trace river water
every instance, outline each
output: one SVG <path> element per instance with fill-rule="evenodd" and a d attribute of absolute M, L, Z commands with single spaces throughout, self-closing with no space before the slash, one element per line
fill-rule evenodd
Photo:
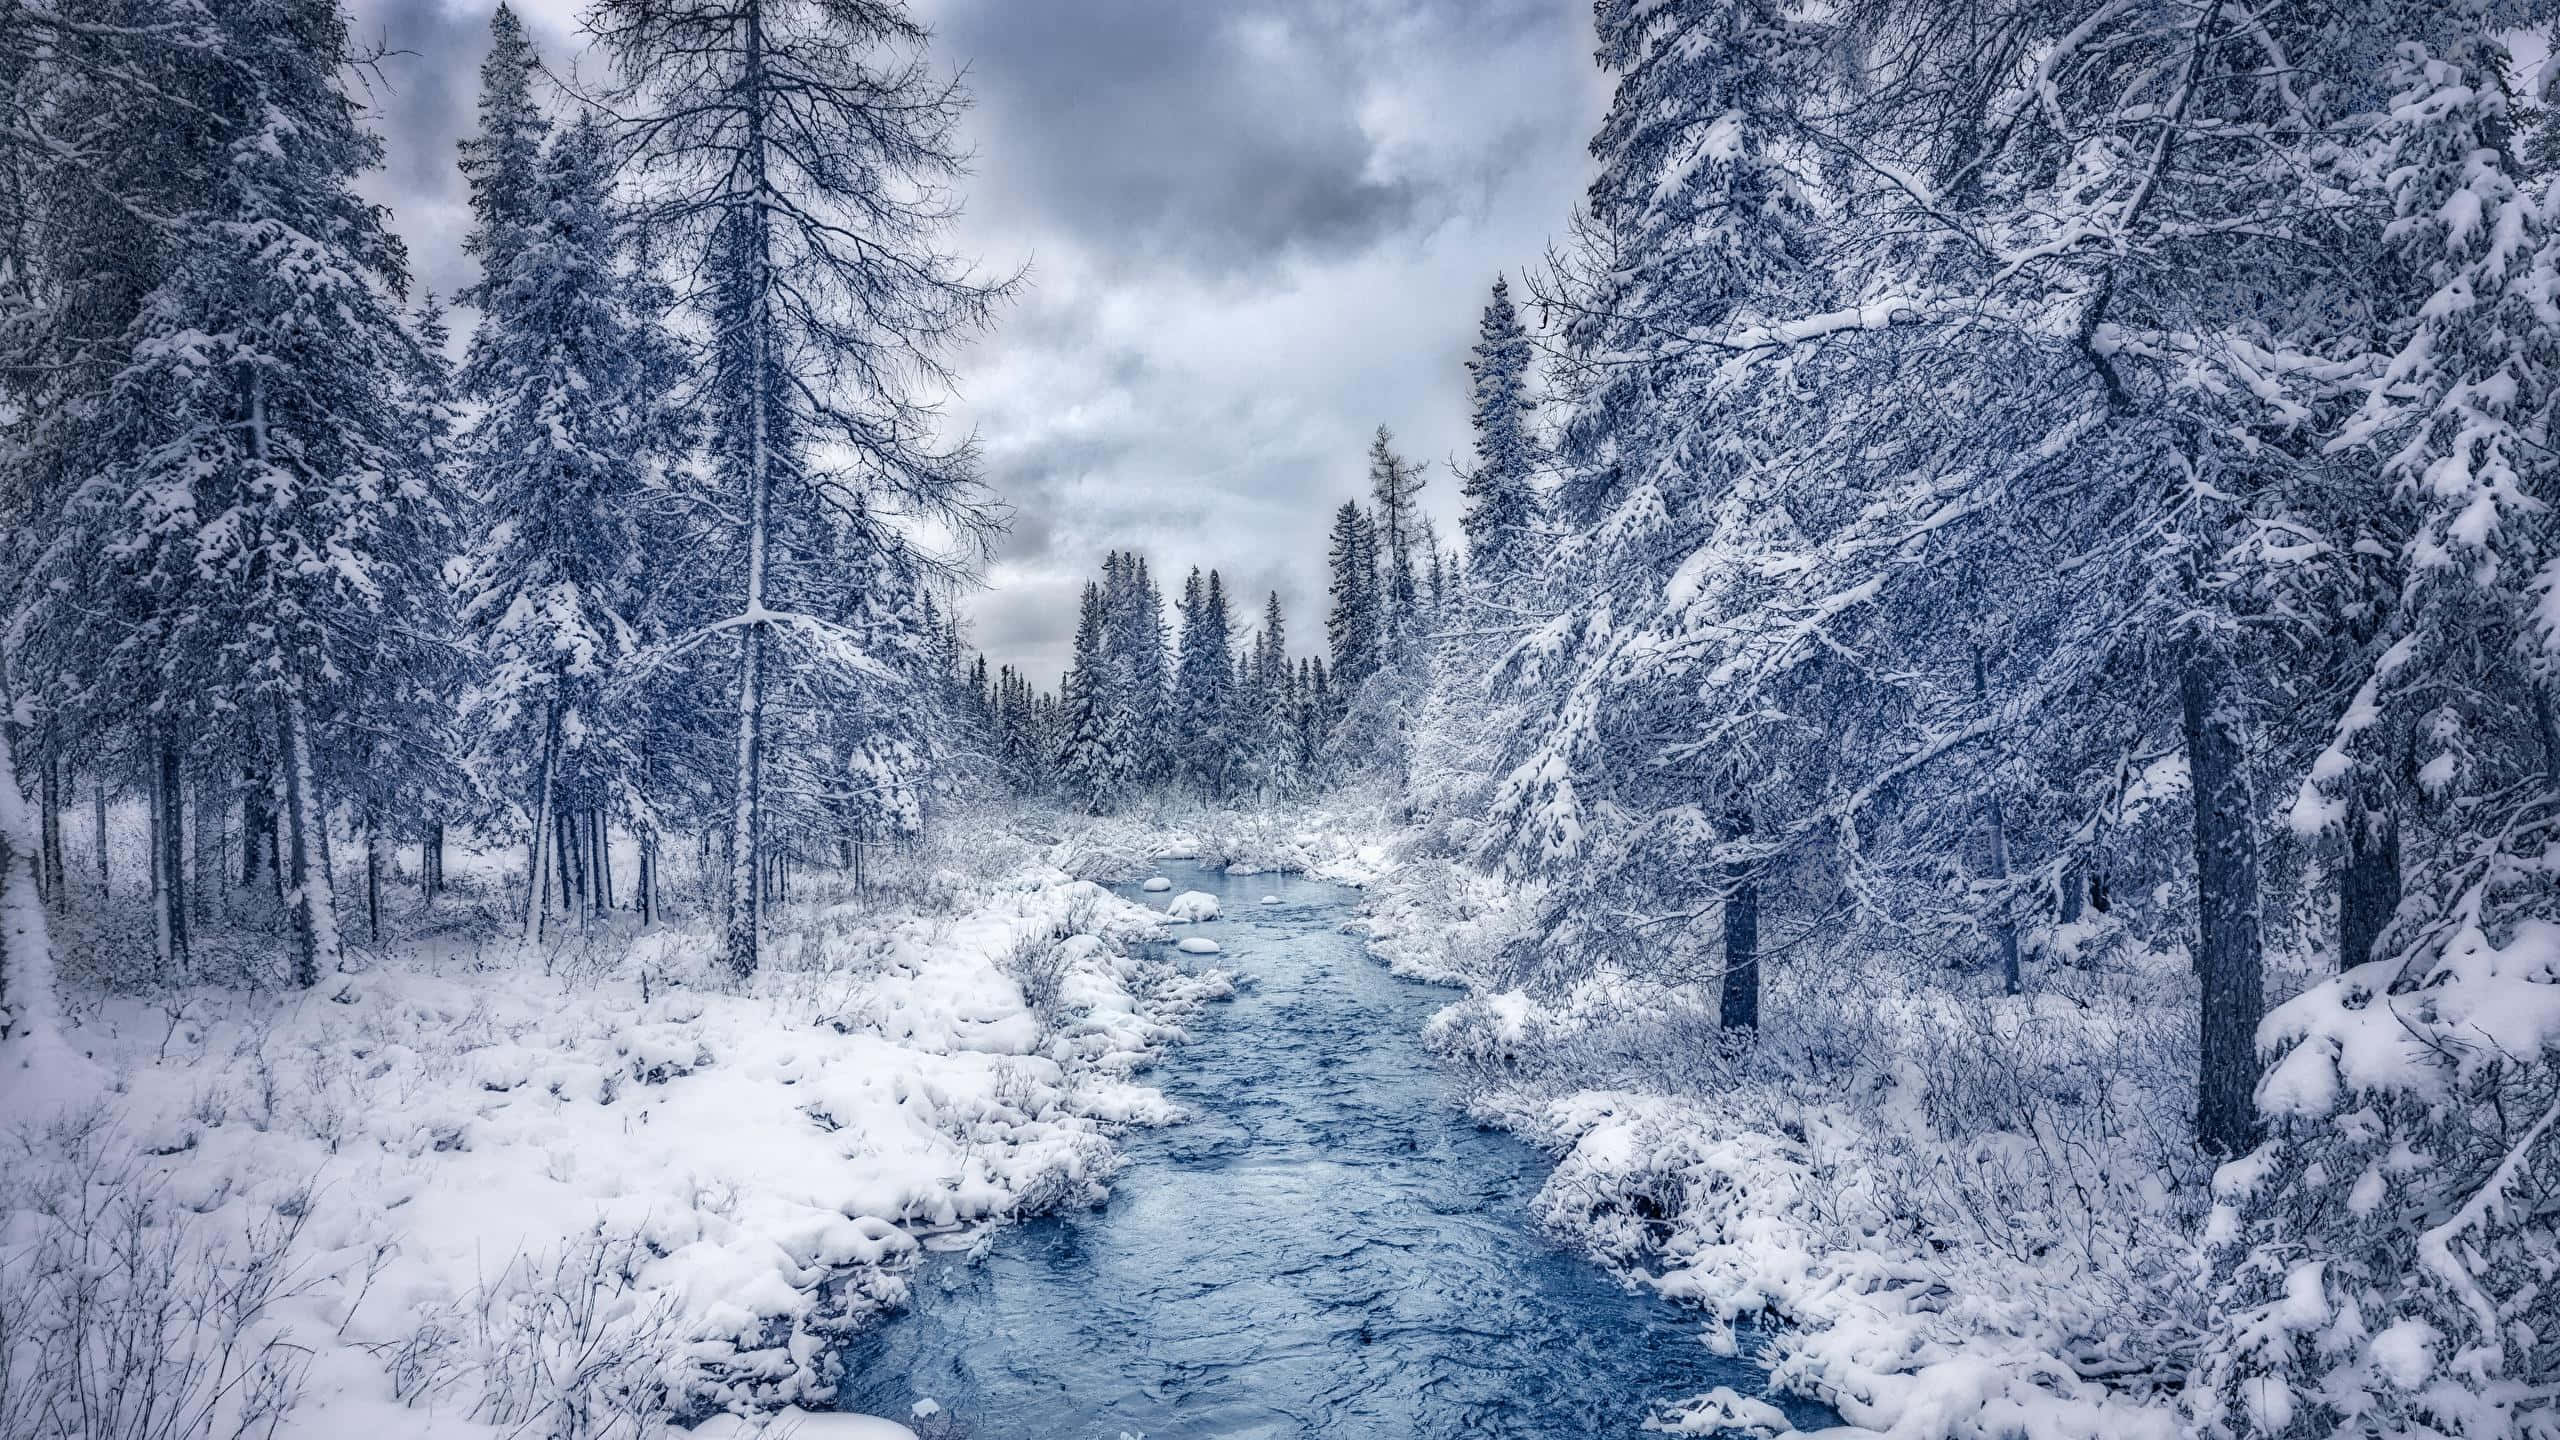
<path fill-rule="evenodd" d="M 1757 1394 L 1761 1372 L 1702 1345 L 1700 1319 L 1555 1246 L 1527 1209 L 1549 1165 L 1532 1146 L 1469 1122 L 1417 1037 L 1451 991 L 1394 979 L 1340 928 L 1357 896 L 1332 885 L 1280 876 L 1225 877 L 1167 861 L 1174 887 L 1219 895 L 1225 918 L 1177 930 L 1218 939 L 1225 953 L 1201 959 L 1237 975 L 1238 999 L 1204 1012 L 1155 1078 L 1194 1118 L 1127 1139 L 1128 1161 L 1105 1208 L 1006 1228 L 980 1257 L 933 1256 L 916 1278 L 914 1306 L 852 1342 L 840 1405 L 902 1419 L 930 1400 L 923 1433 L 961 1440 L 1297 1440 L 1301 1437 L 1582 1437 L 1638 1435 L 1652 1405 L 1724 1385 Z M 1821 1424 L 1819 1410 L 1789 1407 L 1800 1425 Z"/>

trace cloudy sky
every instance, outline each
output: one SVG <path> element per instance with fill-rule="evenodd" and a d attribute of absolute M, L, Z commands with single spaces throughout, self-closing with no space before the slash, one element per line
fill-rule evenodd
<path fill-rule="evenodd" d="M 1588 177 L 1583 147 L 1606 97 L 1590 56 L 1588 0 L 918 0 L 943 64 L 965 67 L 977 104 L 968 127 L 976 162 L 954 248 L 996 273 L 1028 266 L 1029 287 L 993 333 L 962 357 L 952 423 L 980 435 L 990 481 L 1016 515 L 986 588 L 965 601 L 975 644 L 1051 686 L 1063 664 L 1077 588 L 1114 546 L 1142 550 L 1171 592 L 1191 565 L 1220 569 L 1253 602 L 1278 589 L 1300 653 L 1321 642 L 1323 532 L 1330 509 L 1365 489 L 1364 447 L 1380 422 L 1433 467 L 1426 497 L 1444 525 L 1454 525 L 1457 498 L 1447 462 L 1466 445 L 1463 358 L 1493 276 L 1534 266 Z M 491 0 L 354 0 L 361 34 L 399 49 L 375 98 L 391 158 L 374 191 L 393 207 L 424 283 L 448 293 L 471 278 L 454 144 L 468 130 Z M 516 0 L 552 65 L 576 64 L 580 0 Z"/>

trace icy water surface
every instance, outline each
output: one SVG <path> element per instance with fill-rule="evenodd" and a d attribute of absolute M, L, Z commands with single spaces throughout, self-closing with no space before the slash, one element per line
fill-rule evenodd
<path fill-rule="evenodd" d="M 916 1278 L 914 1308 L 854 1341 L 841 1401 L 845 1409 L 905 1419 L 920 1399 L 940 1408 L 920 1431 L 971 1440 L 1295 1440 L 1299 1437 L 1610 1437 L 1639 1434 L 1650 1403 L 1727 1385 L 1756 1394 L 1760 1372 L 1703 1347 L 1698 1315 L 1629 1288 L 1545 1238 L 1527 1208 L 1549 1166 L 1531 1146 L 1468 1122 L 1417 1040 L 1422 1024 L 1453 992 L 1394 979 L 1339 927 L 1356 896 L 1333 886 L 1278 876 L 1223 877 L 1168 860 L 1174 892 L 1134 896 L 1158 908 L 1187 888 L 1220 895 L 1225 919 L 1178 930 L 1217 938 L 1226 953 L 1201 959 L 1238 975 L 1238 999 L 1206 1010 L 1154 1078 L 1195 1114 L 1188 1123 L 1128 1137 L 1128 1162 L 1105 1209 L 1008 1228 L 979 1259 L 936 1256 Z"/>

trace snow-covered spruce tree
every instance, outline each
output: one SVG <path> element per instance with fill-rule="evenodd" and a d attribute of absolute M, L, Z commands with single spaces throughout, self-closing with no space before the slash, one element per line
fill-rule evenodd
<path fill-rule="evenodd" d="M 185 0 L 127 3 L 0 6 L 0 165 L 0 223 L 0 409 L 10 413 L 0 454 L 0 499 L 11 521 L 0 563 L 10 619 L 0 641 L 29 711 L 19 761 L 34 783 L 40 878 L 57 900 L 69 882 L 62 862 L 63 802 L 81 769 L 94 795 L 141 780 L 157 814 L 185 814 L 166 805 L 172 773 L 184 767 L 186 737 L 153 722 L 97 663 L 108 640 L 138 620 L 139 597 L 111 574 L 80 572 L 95 588 L 67 591 L 58 582 L 74 557 L 94 554 L 92 529 L 70 511 L 81 478 L 105 461 L 113 379 L 129 362 L 143 300 L 164 274 L 174 228 L 163 221 L 200 208 L 219 135 L 200 121 L 221 68 L 222 42 L 205 10 Z M 157 894 L 162 968 L 182 960 L 190 917 L 180 890 Z M 158 826 L 152 839 L 155 874 L 167 866 L 177 835 Z"/>
<path fill-rule="evenodd" d="M 2271 1131 L 2267 1145 L 2219 1175 L 2215 1237 L 2231 1261 L 2228 1317 L 2193 1396 L 2208 1432 L 2278 1435 L 2536 1434 L 2560 1425 L 2560 1319 L 2548 1283 L 2560 1248 L 2560 937 L 2552 927 L 2560 753 L 2551 700 L 2560 647 L 2547 608 L 2560 545 L 2546 508 L 2560 366 L 2560 190 L 2519 156 L 2500 6 L 2369 6 L 2339 59 L 2380 73 L 2390 97 L 2351 144 L 2399 285 L 2383 290 L 2365 401 L 2336 444 L 2385 462 L 2361 509 L 2383 519 L 2371 541 L 2399 582 L 2348 680 L 2351 695 L 2292 808 L 2298 831 L 2334 834 L 2343 852 L 2340 972 L 2277 1009 L 2260 1032 L 2272 1059 L 2259 1099 Z M 2362 868 L 2370 914 L 2352 912 Z"/>
<path fill-rule="evenodd" d="M 1516 576 L 1538 564 L 1537 539 L 1544 507 L 1536 483 L 1545 462 L 1534 427 L 1535 402 L 1530 390 L 1531 342 L 1510 297 L 1507 279 L 1497 278 L 1479 326 L 1479 337 L 1468 362 L 1476 466 L 1461 479 L 1467 504 L 1462 519 L 1467 548 L 1467 570 L 1492 592 L 1502 590 Z"/>
<path fill-rule="evenodd" d="M 630 806 L 622 787 L 638 774 L 643 722 L 613 682 L 641 643 L 634 617 L 649 568 L 639 516 L 649 473 L 633 441 L 651 431 L 637 322 L 629 313 L 618 261 L 608 137 L 593 119 L 582 119 L 554 137 L 539 162 L 525 219 L 490 223 L 482 253 L 503 257 L 478 290 L 485 315 L 463 376 L 465 388 L 487 402 L 465 446 L 469 489 L 490 520 L 469 546 L 460 567 L 461 619 L 482 671 L 464 705 L 479 775 L 529 821 L 524 935 L 539 938 L 562 865 L 557 818 Z"/>
<path fill-rule="evenodd" d="M 473 224 L 464 241 L 464 249 L 481 263 L 483 280 L 458 298 L 486 313 L 496 313 L 495 290 L 510 271 L 524 231 L 541 222 L 544 212 L 542 158 L 551 123 L 534 95 L 541 60 L 514 9 L 502 1 L 490 16 L 490 47 L 481 65 L 477 132 L 459 142 L 459 167 L 467 180 Z"/>
<path fill-rule="evenodd" d="M 1336 512 L 1330 535 L 1328 555 L 1331 605 L 1326 624 L 1333 686 L 1343 690 L 1355 689 L 1381 667 L 1383 602 L 1378 562 L 1378 542 L 1375 524 L 1356 502 L 1346 501 Z"/>
<path fill-rule="evenodd" d="M 1136 770 L 1125 708 L 1115 703 L 1106 635 L 1108 620 L 1100 586 L 1088 582 L 1083 592 L 1070 666 L 1062 682 L 1059 699 L 1062 740 L 1055 763 L 1061 797 L 1087 814 L 1110 814 L 1133 790 Z"/>
<path fill-rule="evenodd" d="M 893 0 L 597 0 L 586 23 L 620 72 L 631 168 L 656 250 L 676 268 L 708 353 L 701 368 L 712 475 L 699 509 L 724 531 L 719 562 L 730 591 L 665 646 L 695 653 L 713 638 L 735 646 L 735 751 L 729 791 L 725 950 L 733 971 L 753 971 L 759 950 L 767 706 L 778 689 L 798 690 L 812 707 L 855 676 L 894 673 L 867 655 L 845 621 L 859 598 L 842 593 L 842 577 L 945 565 L 917 551 L 908 523 L 925 521 L 979 545 L 994 519 L 981 500 L 972 448 L 938 446 L 928 388 L 944 383 L 943 349 L 983 324 L 1006 287 L 978 282 L 935 246 L 955 207 L 946 185 L 961 169 L 955 131 L 966 97 L 925 63 L 925 31 Z M 846 565 L 843 558 L 866 550 L 882 563 Z"/>
<path fill-rule="evenodd" d="M 1419 498 L 1426 468 L 1394 451 L 1392 432 L 1382 424 L 1374 434 L 1368 456 L 1379 580 L 1379 625 L 1383 663 L 1400 664 L 1409 661 L 1416 639 L 1422 595 L 1414 553 L 1421 541 Z"/>
<path fill-rule="evenodd" d="M 344 15 L 328 0 L 251 0 L 221 9 L 198 120 L 220 139 L 205 201 L 171 223 L 164 272 L 131 327 L 131 358 L 112 385 L 112 422 L 69 505 L 84 538 L 48 557 L 71 595 L 114 586 L 124 598 L 85 608 L 97 629 L 78 644 L 97 660 L 89 683 L 112 675 L 157 733 L 160 776 L 171 777 L 173 748 L 251 715 L 269 737 L 300 984 L 337 965 L 341 953 L 328 853 L 328 813 L 358 757 L 346 737 L 415 725 L 418 692 L 395 681 L 432 637 L 411 628 L 435 603 L 446 533 L 421 409 L 403 389 L 423 367 L 395 303 L 406 275 L 399 245 L 351 183 L 380 153 L 337 83 L 349 50 Z M 164 798 L 162 832 L 173 851 L 179 802 Z"/>
<path fill-rule="evenodd" d="M 1179 741 L 1170 682 L 1162 598 L 1144 558 L 1133 552 L 1114 552 L 1106 557 L 1103 591 L 1106 624 L 1105 646 L 1115 703 L 1125 712 L 1119 724 L 1131 738 L 1134 783 L 1149 787 L 1173 778 Z"/>
<path fill-rule="evenodd" d="M 1200 796 L 1214 801 L 1229 798 L 1236 779 L 1239 701 L 1234 680 L 1233 625 L 1220 574 L 1211 570 L 1204 579 L 1196 567 L 1187 579 L 1179 611 L 1179 651 L 1176 664 L 1176 707 L 1181 741 L 1183 781 Z"/>
<path fill-rule="evenodd" d="M 1537 705 L 1519 685 L 1490 686 L 1509 647 L 1536 627 L 1529 620 L 1543 610 L 1545 498 L 1538 486 L 1549 461 L 1536 430 L 1537 406 L 1529 387 L 1532 346 L 1504 280 L 1496 279 L 1467 367 L 1476 464 L 1462 475 L 1466 563 L 1431 546 L 1431 590 L 1434 619 L 1425 640 L 1432 665 L 1428 689 L 1415 717 L 1407 798 L 1421 824 L 1454 853 L 1473 853 L 1491 800 L 1492 782 L 1523 757 L 1514 753 Z"/>
<path fill-rule="evenodd" d="M 1717 391 L 1721 358 L 1665 342 L 1667 337 L 1725 332 L 1767 307 L 1821 291 L 1789 107 L 1808 86 L 1806 39 L 1766 0 L 1676 7 L 1605 3 L 1597 11 L 1602 63 L 1618 75 L 1617 92 L 1592 149 L 1602 164 L 1578 226 L 1585 244 L 1580 273 L 1550 297 L 1568 314 L 1563 510 L 1579 531 L 1548 563 L 1572 603 L 1514 651 L 1512 680 L 1545 711 L 1535 750 L 1522 759 L 1497 792 L 1490 846 L 1516 866 L 1558 876 L 1559 918 L 1673 914 L 1715 920 L 1726 1025 L 1742 1029 L 1757 1022 L 1756 932 L 1767 820 L 1791 820 L 1760 756 L 1706 739 L 1713 718 L 1661 642 L 1618 612 L 1655 594 L 1682 606 L 1695 595 L 1669 582 L 1718 527 L 1718 507 L 1784 529 L 1774 495 L 1741 502 L 1732 483 L 1750 434 Z M 1577 968 L 1614 941 L 1585 923 L 1550 926 L 1552 960 Z M 1675 952 L 1704 942 L 1672 934 Z"/>
<path fill-rule="evenodd" d="M 1294 715 L 1294 673 L 1286 650 L 1286 621 L 1277 591 L 1268 594 L 1263 619 L 1247 663 L 1248 681 L 1242 693 L 1240 726 L 1247 737 L 1244 764 L 1247 780 L 1266 801 L 1295 789 L 1299 778 L 1297 727 Z"/>

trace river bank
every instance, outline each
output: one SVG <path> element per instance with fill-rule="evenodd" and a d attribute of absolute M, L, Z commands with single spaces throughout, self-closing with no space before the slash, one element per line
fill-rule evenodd
<path fill-rule="evenodd" d="M 653 1435 L 674 1418 L 826 1403 L 841 1334 L 902 1300 L 919 1246 L 1008 1220 L 1097 1203 L 1119 1163 L 1119 1136 L 1173 1113 L 1141 1075 L 1226 982 L 1155 947 L 1160 918 L 1046 863 L 1037 845 L 1001 835 L 859 893 L 817 893 L 782 912 L 760 973 L 741 983 L 719 968 L 708 922 L 605 926 L 530 949 L 505 936 L 503 895 L 457 864 L 453 893 L 312 991 L 248 983 L 109 988 L 72 960 L 66 1067 L 0 1095 L 0 1318 L 0 1433 L 20 1433 L 7 1406 L 43 1404 L 98 1418 L 84 1433 L 111 1435 L 140 1409 L 167 1432 L 285 1436 Z"/>
<path fill-rule="evenodd" d="M 2179 1077 L 2194 1073 L 2186 957 L 2146 951 L 2093 924 L 2040 967 L 2026 996 L 2000 995 L 1996 976 L 1953 974 L 1902 955 L 1780 953 L 1766 969 L 1761 1030 L 1745 1041 L 1718 1030 L 1714 966 L 1639 953 L 1580 976 L 1542 974 L 1530 946 L 1541 897 L 1406 839 L 1363 910 L 1374 956 L 1391 970 L 1464 990 L 1428 1021 L 1428 1046 L 1463 1081 L 1472 1115 L 1534 1143 L 1556 1160 L 1534 1204 L 1541 1221 L 1598 1261 L 1710 1316 L 1709 1344 L 1731 1350 L 1747 1326 L 1768 1325 L 1767 1384 L 1836 1409 L 1857 1434 L 1891 1433 L 1898 1440 L 2006 1440 L 2017 1435 L 2165 1440 L 2187 1433 L 2181 1391 L 2211 1296 L 2202 1238 L 2213 1164 L 2190 1143 Z M 1739 1394 L 1703 1398 L 1670 1428 L 1710 1433 L 1784 1434 L 1788 1419 Z"/>

